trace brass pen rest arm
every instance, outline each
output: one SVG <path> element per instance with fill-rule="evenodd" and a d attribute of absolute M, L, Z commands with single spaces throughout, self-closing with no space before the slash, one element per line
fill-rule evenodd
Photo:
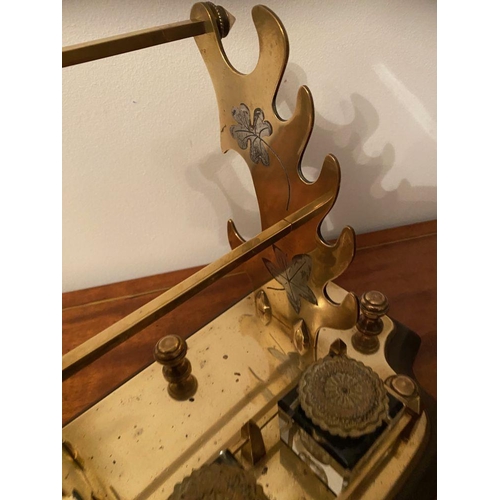
<path fill-rule="evenodd" d="M 256 236 L 228 253 L 154 299 L 69 352 L 62 357 L 62 373 L 63 381 L 90 364 L 101 356 L 153 323 L 178 306 L 199 292 L 243 263 L 249 260 L 316 216 L 331 202 L 332 193 L 327 193 L 273 225 Z"/>

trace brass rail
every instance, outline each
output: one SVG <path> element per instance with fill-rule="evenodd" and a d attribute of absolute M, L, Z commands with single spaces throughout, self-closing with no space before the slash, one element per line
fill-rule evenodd
<path fill-rule="evenodd" d="M 332 202 L 332 193 L 329 192 L 273 225 L 256 236 L 205 267 L 177 285 L 173 287 L 116 323 L 112 325 L 63 356 L 62 361 L 62 379 L 66 379 L 157 320 L 231 271 L 280 239 L 296 228 L 301 226 L 320 213 L 327 204 Z"/>
<path fill-rule="evenodd" d="M 179 40 L 204 34 L 213 31 L 213 25 L 209 22 L 189 20 L 146 29 L 65 47 L 62 50 L 62 67 L 66 67 L 96 60 Z M 233 16 L 221 6 L 217 6 L 210 2 L 203 3 L 214 15 L 217 20 L 216 28 L 223 39 L 228 34 L 235 20 Z"/>
<path fill-rule="evenodd" d="M 178 23 L 170 24 L 106 38 L 80 44 L 68 46 L 62 49 L 62 67 L 66 67 L 117 55 L 154 46 L 206 33 L 208 26 L 202 21 L 184 21 Z"/>

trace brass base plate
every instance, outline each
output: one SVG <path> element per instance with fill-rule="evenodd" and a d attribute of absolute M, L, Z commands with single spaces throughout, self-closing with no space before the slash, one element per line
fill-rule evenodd
<path fill-rule="evenodd" d="M 267 456 L 250 470 L 270 498 L 293 500 L 335 499 L 326 487 L 285 445 L 280 446 L 279 416 L 267 416 L 276 406 L 278 400 L 298 382 L 304 368 L 290 338 L 280 322 L 274 319 L 265 327 L 255 313 L 255 296 L 251 294 L 188 339 L 190 358 L 199 386 L 193 401 L 180 402 L 170 399 L 160 364 L 153 364 L 63 428 L 63 439 L 71 443 L 86 471 L 112 490 L 118 500 L 165 500 L 191 471 L 215 460 L 221 451 L 239 442 L 241 426 L 253 418 L 262 428 Z M 382 499 L 388 496 L 403 473 L 407 470 L 424 441 L 428 425 L 425 412 L 416 419 L 408 441 L 399 443 L 394 451 L 387 456 L 382 469 L 376 470 L 373 462 L 367 464 L 376 476 L 362 483 L 363 473 L 339 498 L 348 498 L 350 494 Z M 316 347 L 318 356 L 324 356 L 335 339 L 340 337 L 347 345 L 347 354 L 373 368 L 384 380 L 395 373 L 384 360 L 383 347 L 393 327 L 391 320 L 384 317 L 384 331 L 380 334 L 381 350 L 369 357 L 348 347 L 352 331 L 328 329 L 320 330 Z M 330 296 L 341 299 L 346 292 L 332 283 L 327 290 Z"/>

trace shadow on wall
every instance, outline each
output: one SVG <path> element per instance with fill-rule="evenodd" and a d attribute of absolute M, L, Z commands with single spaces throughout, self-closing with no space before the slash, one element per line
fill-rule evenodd
<path fill-rule="evenodd" d="M 227 237 L 226 223 L 228 218 L 234 219 L 242 234 L 246 239 L 258 234 L 261 230 L 260 221 L 256 196 L 251 179 L 251 175 L 244 159 L 234 151 L 230 150 L 225 155 L 221 152 L 208 154 L 203 162 L 189 165 L 186 170 L 186 177 L 189 184 L 192 188 L 207 197 L 219 219 L 218 228 L 218 241 L 230 250 Z M 199 220 L 194 204 L 190 203 L 185 209 L 194 210 L 190 220 L 195 221 Z M 246 187 L 242 181 L 242 175 L 248 176 L 251 192 Z M 233 168 L 236 162 L 238 168 Z"/>
<path fill-rule="evenodd" d="M 349 124 L 340 125 L 330 122 L 315 107 L 315 122 L 313 131 L 302 164 L 307 179 L 311 170 L 315 171 L 314 179 L 317 177 L 325 156 L 331 152 L 339 160 L 342 176 L 339 196 L 332 210 L 323 223 L 322 232 L 326 238 L 336 237 L 344 225 L 350 225 L 359 233 L 381 229 L 425 219 L 427 213 L 430 220 L 436 212 L 436 186 L 412 186 L 407 179 L 403 179 L 395 190 L 387 191 L 382 187 L 382 180 L 394 165 L 396 156 L 394 146 L 387 142 L 380 155 L 372 157 L 365 154 L 363 150 L 365 144 L 376 131 L 379 125 L 379 116 L 374 106 L 365 98 L 358 94 L 352 94 L 350 104 L 354 111 L 354 117 Z M 278 109 L 283 103 L 293 112 L 295 105 L 297 88 L 301 85 L 308 85 L 305 73 L 297 64 L 289 63 L 284 76 L 284 84 L 278 97 Z M 414 154 L 418 154 L 417 146 Z"/>
<path fill-rule="evenodd" d="M 323 223 L 322 232 L 325 238 L 335 238 L 345 225 L 350 225 L 359 233 L 376 230 L 427 219 L 433 218 L 436 210 L 436 186 L 412 186 L 407 179 L 403 179 L 395 190 L 387 191 L 382 187 L 382 180 L 395 164 L 395 150 L 392 144 L 386 143 L 380 155 L 374 157 L 366 155 L 363 150 L 364 145 L 377 130 L 380 120 L 375 108 L 365 97 L 352 93 L 350 105 L 354 111 L 354 118 L 349 124 L 340 125 L 330 122 L 315 110 L 315 124 L 303 161 L 304 174 L 306 178 L 317 178 L 325 156 L 331 152 L 338 158 L 341 167 L 342 179 L 339 197 L 332 210 Z M 221 214 L 219 237 L 222 244 L 227 244 L 225 215 L 229 204 L 229 213 L 246 238 L 256 235 L 261 230 L 254 190 L 248 191 L 241 181 L 241 172 L 229 168 L 229 163 L 234 163 L 234 155 L 238 156 L 238 163 L 250 179 L 250 174 L 244 160 L 233 150 L 225 154 L 211 154 L 200 164 L 189 166 L 186 173 L 189 184 L 197 191 L 202 192 L 212 203 L 216 214 Z M 308 84 L 303 70 L 291 62 L 287 67 L 277 101 L 278 109 L 288 107 L 293 113 L 298 86 Z M 418 154 L 418 143 L 414 154 Z M 222 191 L 226 201 L 220 196 Z M 202 177 L 209 182 L 201 181 Z"/>

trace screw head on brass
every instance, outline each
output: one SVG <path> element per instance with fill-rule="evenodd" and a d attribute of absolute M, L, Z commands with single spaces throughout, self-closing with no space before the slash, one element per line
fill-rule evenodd
<path fill-rule="evenodd" d="M 370 291 L 363 294 L 360 301 L 360 316 L 356 325 L 357 331 L 352 337 L 352 345 L 358 351 L 365 354 L 371 354 L 378 351 L 380 343 L 377 337 L 383 330 L 383 322 L 381 318 L 387 313 L 389 306 L 387 297 L 382 293 L 378 291 Z"/>
<path fill-rule="evenodd" d="M 256 309 L 257 315 L 260 318 L 264 325 L 268 325 L 272 318 L 272 311 L 270 303 L 268 298 L 264 290 L 260 290 L 257 294 L 255 300 Z"/>
<path fill-rule="evenodd" d="M 301 319 L 293 325 L 293 343 L 297 351 L 301 355 L 306 354 L 309 350 L 311 344 L 309 331 L 305 322 L 303 319 Z"/>
<path fill-rule="evenodd" d="M 404 375 L 397 375 L 391 379 L 391 386 L 396 392 L 402 396 L 406 397 L 410 397 L 414 395 L 417 390 L 415 382 L 409 377 Z"/>
<path fill-rule="evenodd" d="M 156 345 L 154 351 L 154 355 L 157 362 L 163 365 L 162 373 L 165 379 L 169 382 L 168 389 L 169 395 L 176 400 L 185 400 L 192 396 L 197 390 L 197 380 L 191 373 L 192 369 L 191 364 L 186 357 L 187 351 L 187 345 L 184 339 L 176 335 L 168 335 L 159 340 Z"/>

